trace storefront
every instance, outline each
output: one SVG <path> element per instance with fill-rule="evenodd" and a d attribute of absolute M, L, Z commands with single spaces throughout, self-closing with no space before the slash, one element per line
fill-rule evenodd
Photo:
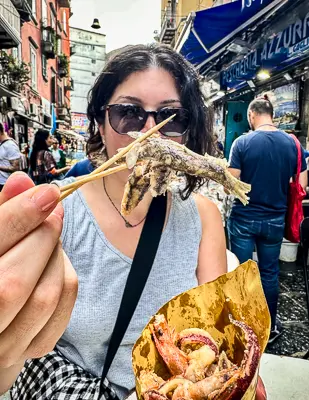
<path fill-rule="evenodd" d="M 267 92 L 275 107 L 275 124 L 281 129 L 298 136 L 303 146 L 306 147 L 306 140 L 308 133 L 308 120 L 309 108 L 308 104 L 309 86 L 307 82 L 309 78 L 309 14 L 308 9 L 301 2 L 291 10 L 287 17 L 285 13 L 273 16 L 263 30 L 263 35 L 256 35 L 256 40 L 248 41 L 247 46 L 251 50 L 248 52 L 244 51 L 244 55 L 234 55 L 228 64 L 218 63 L 217 68 L 222 70 L 217 76 L 217 80 L 220 84 L 220 98 L 214 98 L 215 109 L 220 108 L 224 109 L 225 156 L 228 157 L 232 143 L 238 136 L 248 131 L 247 110 L 249 104 L 255 97 Z M 245 43 L 238 50 L 245 49 Z"/>
<path fill-rule="evenodd" d="M 253 49 L 236 62 L 232 62 L 220 72 L 220 90 L 224 93 L 224 97 L 219 100 L 220 104 L 224 103 L 227 113 L 225 121 L 226 142 L 226 156 L 228 156 L 231 144 L 236 137 L 235 125 L 246 131 L 238 121 L 246 115 L 249 102 L 255 97 L 267 92 L 274 106 L 275 111 L 274 120 L 277 127 L 286 131 L 297 135 L 301 141 L 303 146 L 306 146 L 306 139 L 308 132 L 308 123 L 306 119 L 306 110 L 308 106 L 304 100 L 309 94 L 306 82 L 309 78 L 309 8 L 300 3 L 289 15 L 283 14 L 275 19 L 268 25 L 259 39 L 252 43 Z"/>
<path fill-rule="evenodd" d="M 309 17 L 308 0 L 270 0 L 244 2 L 240 0 L 236 0 L 227 4 L 194 13 L 188 17 L 185 28 L 176 45 L 176 49 L 186 57 L 205 80 L 219 85 L 217 92 L 213 93 L 207 101 L 214 104 L 215 112 L 215 129 L 225 144 L 225 156 L 228 158 L 232 142 L 240 135 L 248 131 L 247 110 L 249 102 L 263 92 L 270 92 L 275 105 L 275 121 L 280 128 L 296 134 L 305 146 L 308 132 L 309 102 L 304 100 L 309 98 Z"/>

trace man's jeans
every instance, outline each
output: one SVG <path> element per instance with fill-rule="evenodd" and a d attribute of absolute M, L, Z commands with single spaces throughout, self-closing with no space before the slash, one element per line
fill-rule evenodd
<path fill-rule="evenodd" d="M 231 250 L 238 258 L 241 264 L 245 262 L 253 257 L 253 252 L 256 245 L 259 268 L 264 291 L 270 312 L 272 321 L 272 330 L 275 327 L 279 292 L 279 258 L 281 246 L 284 234 L 285 222 L 285 216 L 272 219 L 266 219 L 261 221 L 257 220 L 254 221 L 231 217 L 228 222 L 228 227 Z"/>

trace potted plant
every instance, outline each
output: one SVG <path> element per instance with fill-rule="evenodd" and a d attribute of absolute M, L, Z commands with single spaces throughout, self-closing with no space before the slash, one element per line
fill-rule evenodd
<path fill-rule="evenodd" d="M 6 84 L 9 90 L 13 90 L 19 92 L 23 89 L 24 84 L 29 81 L 30 77 L 30 69 L 28 64 L 24 62 L 18 63 L 14 57 L 2 51 L 0 58 L 1 64 L 1 74 L 2 78 L 1 80 L 3 84 Z"/>
<path fill-rule="evenodd" d="M 69 62 L 68 57 L 64 54 L 62 54 L 58 56 L 58 73 L 61 78 L 68 76 L 69 70 Z"/>

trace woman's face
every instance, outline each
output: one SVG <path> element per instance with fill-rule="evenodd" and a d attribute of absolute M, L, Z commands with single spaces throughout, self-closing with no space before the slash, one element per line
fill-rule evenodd
<path fill-rule="evenodd" d="M 51 135 L 50 134 L 46 140 L 46 143 L 48 147 L 52 146 L 53 144 L 54 139 L 53 139 Z"/>
<path fill-rule="evenodd" d="M 147 70 L 131 74 L 123 83 L 118 86 L 108 104 L 133 104 L 141 106 L 147 111 L 156 111 L 164 107 L 181 107 L 180 97 L 175 84 L 174 79 L 168 72 L 163 69 L 154 67 Z M 127 135 L 121 135 L 114 131 L 109 122 L 107 110 L 104 125 L 100 125 L 100 132 L 106 146 L 107 153 L 109 158 L 116 154 L 117 150 L 126 146 L 134 140 Z M 156 125 L 153 116 L 149 116 L 144 127 L 141 132 L 145 132 Z M 182 137 L 177 137 L 172 139 L 180 143 L 182 142 Z"/>

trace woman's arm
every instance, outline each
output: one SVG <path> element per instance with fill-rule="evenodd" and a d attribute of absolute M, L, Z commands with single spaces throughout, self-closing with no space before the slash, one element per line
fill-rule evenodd
<path fill-rule="evenodd" d="M 202 239 L 200 244 L 198 265 L 197 272 L 198 283 L 202 284 L 213 280 L 227 272 L 226 241 L 221 216 L 219 211 L 216 205 L 204 196 L 199 195 L 195 195 L 195 199 L 201 219 L 202 227 Z"/>
<path fill-rule="evenodd" d="M 70 167 L 66 167 L 59 169 L 56 168 L 56 163 L 52 155 L 49 151 L 45 151 L 44 157 L 45 167 L 47 172 L 48 170 L 48 173 L 54 176 L 57 176 L 68 171 L 69 171 Z"/>

